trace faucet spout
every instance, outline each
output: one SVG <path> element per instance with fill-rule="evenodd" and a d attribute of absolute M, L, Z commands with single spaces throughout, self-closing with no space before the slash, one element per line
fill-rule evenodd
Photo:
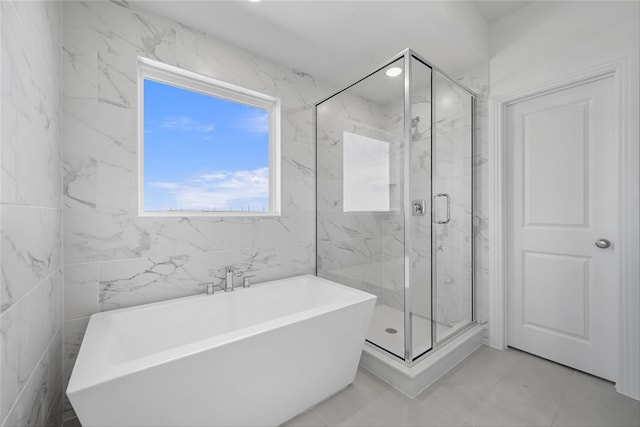
<path fill-rule="evenodd" d="M 233 280 L 234 272 L 231 267 L 226 267 L 225 272 L 225 284 L 224 288 L 225 292 L 230 292 L 234 290 Z"/>

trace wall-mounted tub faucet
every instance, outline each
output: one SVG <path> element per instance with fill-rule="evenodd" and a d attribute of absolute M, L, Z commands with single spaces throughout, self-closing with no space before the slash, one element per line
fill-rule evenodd
<path fill-rule="evenodd" d="M 230 267 L 226 267 L 225 270 L 225 283 L 224 288 L 225 292 L 232 292 L 234 289 L 233 280 L 234 272 L 232 268 Z"/>

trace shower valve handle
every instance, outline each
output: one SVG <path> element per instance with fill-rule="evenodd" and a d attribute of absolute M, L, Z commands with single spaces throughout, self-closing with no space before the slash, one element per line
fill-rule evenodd
<path fill-rule="evenodd" d="M 413 208 L 412 211 L 413 216 L 422 216 L 426 215 L 426 201 L 424 200 L 413 200 L 412 203 Z"/>

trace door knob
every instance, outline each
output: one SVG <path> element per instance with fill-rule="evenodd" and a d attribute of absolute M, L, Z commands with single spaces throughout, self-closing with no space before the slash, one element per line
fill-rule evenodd
<path fill-rule="evenodd" d="M 601 238 L 596 241 L 595 244 L 598 248 L 605 249 L 610 247 L 611 243 L 609 240 Z"/>

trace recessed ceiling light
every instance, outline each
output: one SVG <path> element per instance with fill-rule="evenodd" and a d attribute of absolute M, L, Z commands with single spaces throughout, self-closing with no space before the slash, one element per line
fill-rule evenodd
<path fill-rule="evenodd" d="M 386 70 L 386 75 L 390 77 L 395 77 L 401 74 L 402 73 L 402 69 L 399 67 L 392 67 Z"/>
<path fill-rule="evenodd" d="M 248 0 L 251 2 L 258 3 L 256 2 L 260 2 L 263 0 Z"/>

